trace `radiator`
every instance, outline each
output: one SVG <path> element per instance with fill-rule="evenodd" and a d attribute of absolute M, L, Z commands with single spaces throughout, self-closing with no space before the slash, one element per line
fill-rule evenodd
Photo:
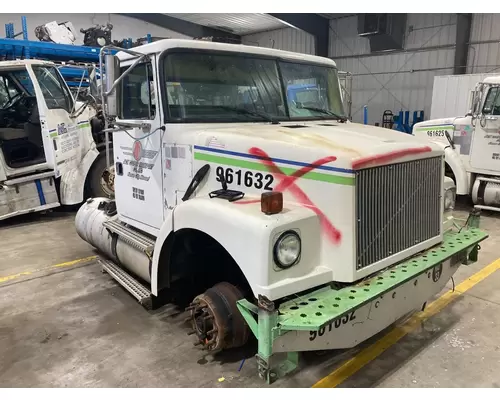
<path fill-rule="evenodd" d="M 357 271 L 420 243 L 440 235 L 441 223 L 441 184 L 443 177 L 443 165 L 441 156 L 424 159 L 359 170 L 356 174 L 356 247 Z"/>

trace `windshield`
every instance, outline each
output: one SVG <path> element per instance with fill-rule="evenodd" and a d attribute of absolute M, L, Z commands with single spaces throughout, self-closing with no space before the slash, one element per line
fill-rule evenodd
<path fill-rule="evenodd" d="M 285 62 L 280 62 L 280 68 L 283 78 L 283 85 L 286 87 L 288 108 L 291 119 L 296 119 L 324 117 L 326 112 L 334 114 L 341 117 L 345 116 L 343 106 L 337 72 L 336 68 L 314 65 Z"/>
<path fill-rule="evenodd" d="M 231 55 L 224 54 L 179 52 L 167 55 L 163 61 L 164 87 L 167 103 L 167 120 L 174 122 L 250 122 L 321 119 L 339 117 L 343 118 L 344 114 L 336 68 L 306 64 L 292 63 L 254 57 L 245 54 Z"/>

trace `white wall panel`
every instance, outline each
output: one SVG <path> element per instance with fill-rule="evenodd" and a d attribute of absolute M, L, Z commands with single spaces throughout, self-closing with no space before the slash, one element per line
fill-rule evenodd
<path fill-rule="evenodd" d="M 424 110 L 424 116 L 428 119 L 430 112 L 434 76 L 453 73 L 454 47 L 430 51 L 387 53 L 370 53 L 369 39 L 357 36 L 357 16 L 331 20 L 330 44 L 329 53 L 340 69 L 353 73 L 352 115 L 355 122 L 363 122 L 363 105 L 368 105 L 368 123 L 381 122 L 383 112 L 390 109 L 395 115 L 401 110 Z M 456 16 L 452 14 L 408 14 L 404 45 L 405 49 L 417 49 L 421 47 L 443 46 L 455 43 L 456 27 Z"/>
<path fill-rule="evenodd" d="M 52 21 L 62 22 L 71 21 L 76 31 L 77 37 L 76 44 L 83 44 L 83 35 L 80 31 L 80 28 L 89 28 L 97 24 L 102 25 L 109 22 L 113 25 L 112 34 L 112 40 L 120 40 L 126 38 L 131 38 L 135 40 L 140 37 L 144 37 L 149 33 L 153 36 L 161 37 L 180 38 L 189 38 L 189 37 L 173 31 L 133 18 L 112 14 L 0 14 L 0 36 L 5 37 L 5 24 L 12 22 L 16 33 L 22 32 L 21 15 L 27 16 L 28 34 L 28 39 L 37 41 L 34 31 L 36 27 Z"/>
<path fill-rule="evenodd" d="M 500 14 L 474 14 L 473 18 L 471 34 L 471 40 L 472 42 L 489 40 L 494 39 L 500 39 Z"/>
<path fill-rule="evenodd" d="M 472 43 L 469 47 L 468 68 L 467 73 L 488 73 L 500 71 L 500 14 L 474 14 L 472 23 L 471 38 Z M 496 41 L 496 43 L 478 43 L 485 41 Z"/>
<path fill-rule="evenodd" d="M 446 45 L 455 43 L 456 35 L 456 23 L 457 19 L 455 14 L 407 14 L 407 27 L 405 41 L 405 48 L 418 48 L 423 46 L 427 47 L 432 46 Z M 412 29 L 410 33 L 410 26 Z"/>
<path fill-rule="evenodd" d="M 247 45 L 265 47 L 307 54 L 315 54 L 315 44 L 314 37 L 310 34 L 299 29 L 291 28 L 283 28 L 285 29 L 280 29 L 242 36 L 242 43 Z"/>
<path fill-rule="evenodd" d="M 363 105 L 368 105 L 369 123 L 381 122 L 383 112 L 390 109 L 395 115 L 401 110 L 424 110 L 424 116 L 429 117 L 432 97 L 433 80 L 435 75 L 451 74 L 454 54 L 454 49 L 407 54 L 403 53 L 383 56 L 366 57 L 360 59 L 354 58 L 336 60 L 339 69 L 353 73 L 353 103 L 352 107 L 353 121 L 362 122 L 363 118 Z M 427 71 L 432 68 L 440 69 Z"/>

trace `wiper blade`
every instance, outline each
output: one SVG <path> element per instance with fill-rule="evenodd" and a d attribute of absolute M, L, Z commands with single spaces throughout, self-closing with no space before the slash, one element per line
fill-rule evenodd
<path fill-rule="evenodd" d="M 304 109 L 319 112 L 324 114 L 332 116 L 336 118 L 340 121 L 343 122 L 347 121 L 347 119 L 345 116 L 341 116 L 329 110 L 319 108 L 315 107 L 304 107 L 304 106 L 300 108 Z"/>
<path fill-rule="evenodd" d="M 214 107 L 227 110 L 232 111 L 243 114 L 252 115 L 260 117 L 264 119 L 273 124 L 279 124 L 279 122 L 273 119 L 272 116 L 266 113 L 262 113 L 257 111 L 248 110 L 248 109 L 229 106 L 217 105 L 211 106 Z"/>

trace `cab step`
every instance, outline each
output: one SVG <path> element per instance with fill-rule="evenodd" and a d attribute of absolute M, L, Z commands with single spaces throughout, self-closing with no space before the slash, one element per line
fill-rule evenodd
<path fill-rule="evenodd" d="M 98 261 L 104 271 L 108 273 L 112 277 L 132 295 L 137 299 L 142 306 L 151 311 L 153 304 L 151 291 L 127 272 L 110 260 L 99 258 Z"/>
<path fill-rule="evenodd" d="M 22 215 L 35 212 L 41 212 L 56 208 L 60 206 L 60 202 L 56 202 L 48 204 L 47 204 L 27 209 L 17 210 L 7 214 L 1 215 L 0 216 L 0 221 L 8 219 L 13 217 Z M 0 206 L 2 206 L 1 202 Z"/>
<path fill-rule="evenodd" d="M 151 256 L 154 248 L 155 242 L 154 240 L 142 234 L 120 222 L 119 220 L 110 220 L 103 223 L 103 224 L 110 232 L 118 235 L 121 239 L 129 244 L 134 247 L 150 256 Z"/>
<path fill-rule="evenodd" d="M 38 179 L 43 179 L 56 176 L 54 175 L 56 174 L 52 171 L 46 171 L 48 172 L 44 172 L 35 174 L 30 174 L 25 176 L 9 179 L 5 181 L 4 182 L 5 185 L 16 185 L 37 180 Z"/>

